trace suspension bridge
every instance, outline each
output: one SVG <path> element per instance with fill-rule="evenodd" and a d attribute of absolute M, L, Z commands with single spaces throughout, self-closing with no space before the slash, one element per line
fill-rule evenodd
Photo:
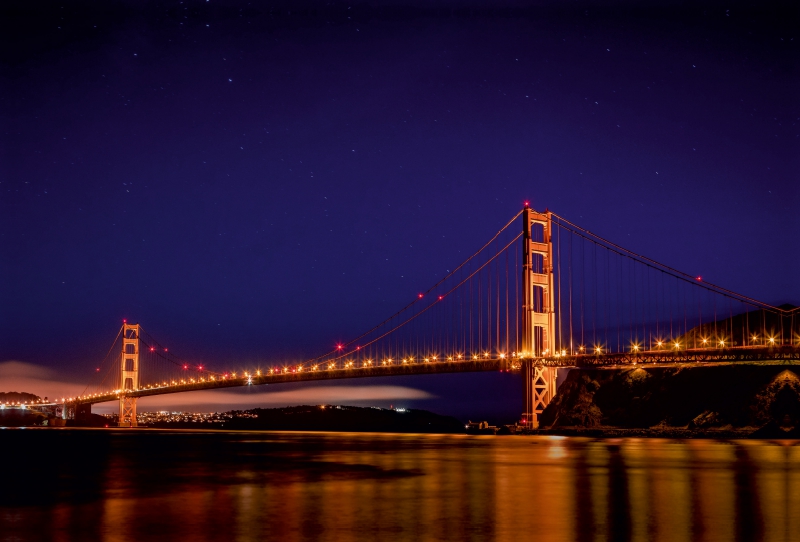
<path fill-rule="evenodd" d="M 796 307 L 768 305 L 635 253 L 597 235 L 552 212 L 538 212 L 527 205 L 480 248 L 426 291 L 417 293 L 404 307 L 372 328 L 312 359 L 255 367 L 222 368 L 193 363 L 171 351 L 138 324 L 125 322 L 84 393 L 55 402 L 63 418 L 79 417 L 91 411 L 91 404 L 112 401 L 119 403 L 119 426 L 137 426 L 137 399 L 148 396 L 227 387 L 329 379 L 485 371 L 518 371 L 523 377 L 522 425 L 536 429 L 540 415 L 555 395 L 558 370 L 565 368 L 651 364 L 764 362 L 789 363 L 800 361 L 800 313 Z"/>

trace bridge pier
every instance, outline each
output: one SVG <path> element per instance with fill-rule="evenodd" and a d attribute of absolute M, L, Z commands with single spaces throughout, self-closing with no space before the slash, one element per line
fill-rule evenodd
<path fill-rule="evenodd" d="M 534 361 L 530 360 L 522 362 L 524 409 L 522 415 L 522 425 L 535 430 L 539 427 L 539 418 L 546 407 L 556 394 L 556 386 L 558 369 L 554 367 L 537 366 Z"/>
<path fill-rule="evenodd" d="M 129 397 L 125 395 L 121 395 L 119 401 L 119 408 L 118 427 L 138 427 L 137 416 L 137 397 Z"/>

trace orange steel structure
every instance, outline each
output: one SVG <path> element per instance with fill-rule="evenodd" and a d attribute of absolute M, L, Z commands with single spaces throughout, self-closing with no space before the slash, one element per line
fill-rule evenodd
<path fill-rule="evenodd" d="M 139 324 L 128 324 L 126 321 L 123 325 L 122 352 L 120 367 L 120 388 L 122 392 L 119 397 L 119 411 L 118 426 L 123 427 L 137 427 L 137 397 L 129 395 L 125 392 L 139 389 L 139 358 L 140 328 Z"/>
<path fill-rule="evenodd" d="M 526 205 L 522 213 L 523 235 L 522 243 L 523 303 L 521 316 L 522 324 L 522 362 L 524 410 L 522 414 L 522 423 L 530 428 L 538 428 L 538 417 L 556 394 L 557 368 L 537 364 L 536 359 L 552 355 L 555 348 L 555 326 L 554 287 L 552 233 L 552 216 L 551 212 L 537 213 Z"/>
<path fill-rule="evenodd" d="M 120 356 L 110 361 L 97 389 L 54 402 L 65 419 L 89 414 L 94 403 L 119 401 L 119 427 L 137 427 L 137 398 L 186 391 L 266 384 L 330 379 L 482 371 L 520 371 L 523 382 L 522 426 L 536 430 L 543 412 L 556 395 L 558 368 L 633 366 L 640 364 L 727 363 L 755 362 L 794 363 L 800 360 L 800 308 L 774 307 L 707 282 L 631 252 L 578 227 L 551 211 L 538 212 L 526 205 L 489 242 L 412 303 L 366 333 L 318 357 L 298 363 L 219 372 L 177 358 L 137 324 L 122 323 Z M 573 305 L 572 235 L 577 241 L 581 286 Z M 729 301 L 724 321 L 718 323 L 716 299 L 732 300 L 750 311 L 735 317 Z M 594 313 L 585 329 L 594 344 L 585 347 L 583 303 L 592 301 Z M 713 315 L 703 316 L 703 293 L 713 298 Z M 609 263 L 608 256 L 596 263 L 597 247 L 626 264 Z M 562 239 L 566 234 L 569 244 L 567 266 L 563 265 Z M 597 306 L 613 302 L 618 296 L 622 299 L 598 317 Z M 680 296 L 676 283 L 701 294 Z M 620 279 L 619 289 L 607 290 L 611 275 Z M 590 259 L 583 250 L 583 239 L 595 251 Z M 517 218 L 522 216 L 522 232 L 513 234 Z M 594 282 L 584 300 L 583 288 L 587 280 Z M 599 275 L 606 283 L 606 290 L 598 289 L 596 280 Z M 699 312 L 694 322 L 687 322 L 688 313 Z M 394 338 L 405 328 L 410 337 Z M 372 347 L 383 339 L 389 348 Z M 622 319 L 615 327 L 609 316 Z M 500 242 L 497 236 L 513 227 Z M 505 253 L 505 273 L 499 256 Z M 520 262 L 518 240 L 523 244 Z M 660 277 L 669 284 L 655 282 Z"/>

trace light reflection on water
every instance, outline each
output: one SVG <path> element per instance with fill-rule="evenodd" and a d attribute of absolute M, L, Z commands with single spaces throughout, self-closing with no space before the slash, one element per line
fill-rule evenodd
<path fill-rule="evenodd" d="M 11 470 L 12 486 L 4 486 L 0 540 L 796 540 L 800 532 L 800 442 L 229 432 L 84 431 L 0 431 L 0 447 L 20 450 L 15 460 L 34 468 Z M 11 498 L 5 488 L 26 485 Z"/>

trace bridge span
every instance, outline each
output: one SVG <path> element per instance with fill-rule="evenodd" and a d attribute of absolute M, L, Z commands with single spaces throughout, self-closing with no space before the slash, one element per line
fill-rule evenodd
<path fill-rule="evenodd" d="M 215 375 L 211 374 L 173 381 L 150 384 L 136 390 L 125 390 L 119 389 L 98 394 L 90 394 L 68 399 L 78 405 L 93 404 L 119 400 L 121 394 L 137 398 L 194 391 L 284 383 L 344 379 L 423 375 L 471 372 L 520 372 L 522 359 L 488 358 L 474 360 L 453 358 L 422 361 L 411 359 L 393 361 L 383 365 L 364 364 L 329 368 L 323 367 L 304 371 L 302 366 L 286 366 L 276 369 L 248 371 Z M 747 347 L 724 349 L 695 349 L 679 351 L 647 351 L 631 353 L 583 354 L 567 356 L 537 358 L 531 361 L 538 365 L 563 369 L 603 367 L 612 368 L 642 366 L 668 366 L 684 364 L 755 363 L 800 364 L 800 348 L 785 346 L 781 347 Z"/>
<path fill-rule="evenodd" d="M 124 322 L 110 351 L 96 369 L 95 378 L 81 395 L 64 400 L 64 416 L 90 411 L 92 404 L 118 400 L 120 426 L 137 425 L 136 402 L 141 397 L 230 387 L 337 379 L 465 372 L 516 371 L 522 375 L 524 401 L 521 418 L 528 427 L 537 428 L 539 416 L 555 395 L 558 370 L 566 368 L 654 365 L 763 362 L 792 364 L 800 361 L 800 313 L 796 307 L 771 305 L 708 282 L 698 275 L 684 273 L 615 244 L 551 212 L 537 212 L 527 205 L 484 245 L 429 289 L 415 294 L 406 306 L 370 329 L 312 359 L 296 362 L 224 369 L 181 358 L 138 325 Z M 512 227 L 521 218 L 521 231 Z"/>

